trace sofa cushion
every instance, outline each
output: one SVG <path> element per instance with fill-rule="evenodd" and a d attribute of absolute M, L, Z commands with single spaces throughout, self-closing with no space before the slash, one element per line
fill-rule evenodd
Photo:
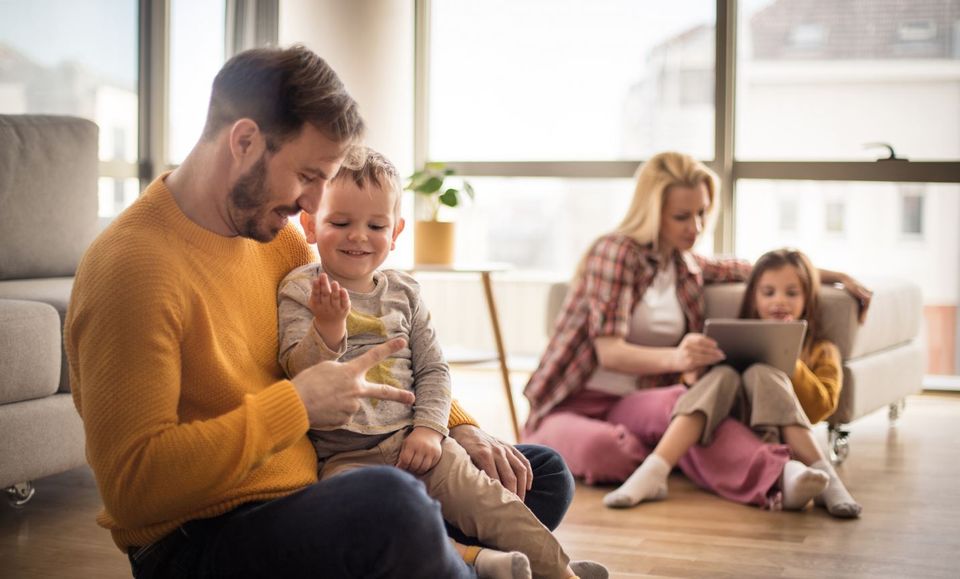
<path fill-rule="evenodd" d="M 98 127 L 89 120 L 67 117 L 35 115 L 0 115 L 0 249 L 0 280 L 73 275 L 84 251 L 98 233 Z"/>
<path fill-rule="evenodd" d="M 61 336 L 59 315 L 51 305 L 36 302 L 0 299 L 0 404 L 4 404 L 40 398 L 52 395 L 57 391 L 60 379 L 61 351 Z"/>
<path fill-rule="evenodd" d="M 61 278 L 54 278 L 0 281 L 0 299 L 26 300 L 43 302 L 52 306 L 57 310 L 60 318 L 60 327 L 62 327 L 73 284 L 74 277 L 63 277 Z M 69 375 L 65 351 L 61 354 L 61 371 L 59 385 L 59 392 L 69 392 Z"/>

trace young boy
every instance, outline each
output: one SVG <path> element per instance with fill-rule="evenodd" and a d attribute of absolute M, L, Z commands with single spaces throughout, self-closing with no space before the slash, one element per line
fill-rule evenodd
<path fill-rule="evenodd" d="M 462 447 L 446 435 L 451 399 L 449 372 L 416 281 L 402 272 L 379 269 L 405 226 L 400 214 L 401 188 L 397 171 L 385 157 L 367 149 L 364 165 L 358 170 L 341 169 L 324 194 L 316 215 L 300 214 L 308 242 L 316 244 L 322 261 L 294 270 L 279 285 L 280 363 L 290 377 L 319 361 L 350 360 L 374 346 L 399 336 L 405 338 L 408 346 L 368 372 L 367 380 L 415 391 L 416 401 L 414 408 L 390 401 L 367 400 L 343 429 L 309 432 L 317 452 L 321 480 L 353 468 L 371 465 L 390 465 L 405 469 L 424 481 L 428 493 L 440 502 L 444 518 L 465 533 L 505 552 L 456 546 L 467 562 L 475 565 L 480 577 L 554 577 L 576 577 L 559 543 L 516 496 L 475 467 Z M 583 562 L 573 564 L 584 577 L 606 577 L 606 570 L 595 563 Z"/>

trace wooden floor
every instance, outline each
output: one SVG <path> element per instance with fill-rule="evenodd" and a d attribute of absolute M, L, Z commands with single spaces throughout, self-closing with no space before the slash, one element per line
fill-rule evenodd
<path fill-rule="evenodd" d="M 680 475 L 672 475 L 668 500 L 625 511 L 606 510 L 599 501 L 608 489 L 579 486 L 574 503 L 557 534 L 572 556 L 605 562 L 614 577 L 891 577 L 960 577 L 960 395 L 938 393 L 911 397 L 897 428 L 889 429 L 885 411 L 864 418 L 853 425 L 852 453 L 840 472 L 865 509 L 861 520 L 834 521 L 821 508 L 799 513 L 773 513 L 731 503 L 700 491 Z M 100 503 L 90 471 L 82 468 L 36 482 L 37 495 L 24 509 L 16 510 L 0 502 L 0 579 L 72 578 L 110 579 L 130 576 L 126 559 L 113 545 L 108 534 L 93 523 Z M 493 432 L 508 440 L 511 432 L 494 372 L 478 380 L 459 379 L 457 397 Z"/>

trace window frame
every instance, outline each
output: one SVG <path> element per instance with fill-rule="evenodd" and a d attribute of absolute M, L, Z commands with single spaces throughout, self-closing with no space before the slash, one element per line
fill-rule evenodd
<path fill-rule="evenodd" d="M 139 0 L 139 76 L 138 80 L 139 100 L 139 159 L 137 163 L 106 162 L 100 165 L 100 177 L 139 178 L 141 190 L 162 173 L 176 168 L 167 156 L 169 113 L 171 0 Z M 225 0 L 225 59 L 254 46 L 277 45 L 279 16 L 279 0 Z"/>
<path fill-rule="evenodd" d="M 830 162 L 788 161 L 743 161 L 735 159 L 735 104 L 737 24 L 738 0 L 716 0 L 715 93 L 715 158 L 702 161 L 720 176 L 721 213 L 717 216 L 714 245 L 718 253 L 732 253 L 735 246 L 736 187 L 739 179 L 952 183 L 960 183 L 960 161 L 911 161 L 895 159 L 879 159 L 875 161 Z M 430 17 L 432 0 L 416 0 L 415 51 L 414 162 L 417 167 L 427 162 L 442 162 L 462 175 L 481 177 L 627 178 L 632 177 L 636 169 L 645 159 L 613 161 L 596 161 L 476 162 L 453 159 L 435 159 L 428 156 L 429 147 Z"/>

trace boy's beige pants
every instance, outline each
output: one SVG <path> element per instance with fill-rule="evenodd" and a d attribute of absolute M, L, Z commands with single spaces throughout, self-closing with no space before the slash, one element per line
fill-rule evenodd
<path fill-rule="evenodd" d="M 510 492 L 475 466 L 463 448 L 452 438 L 446 437 L 442 443 L 442 454 L 439 461 L 430 471 L 416 477 L 425 483 L 428 495 L 439 501 L 444 519 L 469 536 L 475 537 L 484 545 L 504 551 L 520 551 L 529 557 L 534 577 L 552 578 L 565 576 L 564 570 L 570 561 L 553 535 L 532 513 L 516 495 Z M 381 465 L 396 466 L 404 439 L 409 431 L 404 428 L 371 449 L 339 453 L 325 460 L 319 474 L 321 481 L 343 472 L 365 466 Z"/>

